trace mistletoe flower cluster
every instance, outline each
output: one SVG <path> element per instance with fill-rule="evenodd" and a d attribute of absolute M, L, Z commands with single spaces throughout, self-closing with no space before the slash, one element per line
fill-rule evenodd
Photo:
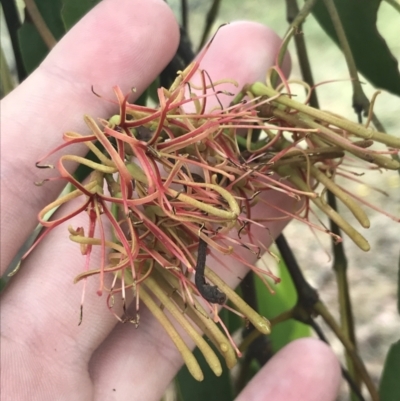
<path fill-rule="evenodd" d="M 228 367 L 234 366 L 239 352 L 218 315 L 214 304 L 223 304 L 227 298 L 238 313 L 263 333 L 270 333 L 269 322 L 252 309 L 214 272 L 206 266 L 208 253 L 234 258 L 251 268 L 268 285 L 267 276 L 276 283 L 280 280 L 267 269 L 261 269 L 248 262 L 234 250 L 241 247 L 258 256 L 268 249 L 252 235 L 252 226 L 265 226 L 265 221 L 252 217 L 252 207 L 265 199 L 265 193 L 277 191 L 286 193 L 298 207 L 288 212 L 271 205 L 286 219 L 296 218 L 317 229 L 327 230 L 310 222 L 310 203 L 314 203 L 332 219 L 363 249 L 368 250 L 368 243 L 352 226 L 327 205 L 318 189 L 321 185 L 343 200 L 365 228 L 370 224 L 355 198 L 333 182 L 343 163 L 354 157 L 383 168 L 399 168 L 399 163 L 390 157 L 400 148 L 399 140 L 297 102 L 291 98 L 289 83 L 282 77 L 283 84 L 275 89 L 269 81 L 246 86 L 229 107 L 209 110 L 206 102 L 211 97 L 230 96 L 227 92 L 218 91 L 219 82 L 211 82 L 204 71 L 198 70 L 198 64 L 193 64 L 180 74 L 170 89 L 159 88 L 157 92 L 159 105 L 155 108 L 131 104 L 118 87 L 114 88 L 120 112 L 108 120 L 84 116 L 85 121 L 91 132 L 87 136 L 72 132 L 64 133 L 64 143 L 53 152 L 77 143 L 84 144 L 90 151 L 86 157 L 67 155 L 61 157 L 56 166 L 62 178 L 71 184 L 72 190 L 40 211 L 39 220 L 47 231 L 81 213 L 87 213 L 88 227 L 69 227 L 70 239 L 78 244 L 86 259 L 85 269 L 74 281 L 87 280 L 91 275 L 99 278 L 98 295 L 107 292 L 108 306 L 112 311 L 116 295 L 122 297 L 124 307 L 128 290 L 135 297 L 136 313 L 134 317 L 115 315 L 122 321 L 130 321 L 138 325 L 140 302 L 144 303 L 166 330 L 181 353 L 192 375 L 199 380 L 204 378 L 199 365 L 177 330 L 176 323 L 184 329 L 201 351 L 215 374 L 219 376 L 223 370 L 215 353 L 199 333 L 203 332 L 223 355 Z M 49 222 L 45 217 L 49 211 L 76 198 L 82 199 L 81 206 L 69 214 Z M 78 179 L 65 166 L 70 161 L 77 163 L 86 174 L 85 180 Z M 379 152 L 367 149 L 374 140 L 382 142 L 390 147 L 389 151 Z M 100 248 L 101 261 L 99 266 L 92 266 L 90 260 L 94 247 Z M 200 74 L 202 85 L 196 88 L 190 81 L 195 73 Z M 111 276 L 111 286 L 107 287 L 105 276 Z M 41 168 L 47 155 L 37 163 Z M 195 111 L 187 113 L 188 105 Z M 255 143 L 254 136 L 262 134 Z"/>

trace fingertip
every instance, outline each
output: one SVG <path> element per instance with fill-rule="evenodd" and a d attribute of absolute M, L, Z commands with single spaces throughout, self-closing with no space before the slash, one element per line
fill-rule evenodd
<path fill-rule="evenodd" d="M 225 34 L 229 37 L 234 37 L 238 41 L 246 42 L 251 52 L 246 57 L 246 53 L 241 54 L 241 60 L 250 62 L 246 68 L 250 68 L 252 59 L 261 66 L 264 66 L 264 68 L 255 72 L 254 77 L 254 81 L 260 81 L 264 82 L 266 77 L 265 75 L 268 68 L 276 64 L 277 59 L 276 58 L 280 50 L 282 43 L 282 38 L 273 30 L 267 26 L 260 23 L 249 21 L 236 21 L 226 26 Z M 291 66 L 291 62 L 289 53 L 286 53 L 283 63 L 282 68 L 283 73 L 287 76 L 290 74 Z"/>
<path fill-rule="evenodd" d="M 171 10 L 165 2 L 160 0 L 107 0 L 101 2 L 90 12 L 83 17 L 57 45 L 40 67 L 53 74 L 66 74 L 69 79 L 75 79 L 77 83 L 82 81 L 85 85 L 89 83 L 100 91 L 111 92 L 112 86 L 119 85 L 124 92 L 129 91 L 132 87 L 136 87 L 137 97 L 143 91 L 162 70 L 174 55 L 179 43 L 179 27 Z"/>
<path fill-rule="evenodd" d="M 336 356 L 330 347 L 321 341 L 310 338 L 304 338 L 291 342 L 274 356 L 261 370 L 238 397 L 236 401 L 257 401 L 271 398 L 275 401 L 332 401 L 336 399 L 340 383 L 341 373 L 340 365 Z"/>
<path fill-rule="evenodd" d="M 226 25 L 221 28 L 216 35 L 212 44 L 209 54 L 206 55 L 202 65 L 212 64 L 215 55 L 226 63 L 220 63 L 220 69 L 228 67 L 232 69 L 236 69 L 235 79 L 242 85 L 249 82 L 260 81 L 265 81 L 265 75 L 268 69 L 276 63 L 276 57 L 279 51 L 282 41 L 275 31 L 264 25 L 259 23 L 248 21 L 238 21 Z M 285 65 L 285 73 L 289 73 L 289 69 Z"/>
<path fill-rule="evenodd" d="M 288 345 L 292 346 L 286 352 L 292 352 L 298 358 L 303 358 L 304 376 L 305 383 L 312 388 L 316 380 L 320 385 L 314 389 L 321 391 L 320 395 L 314 393 L 314 397 L 309 400 L 332 400 L 336 399 L 338 389 L 340 384 L 341 376 L 341 368 L 340 363 L 336 355 L 330 346 L 324 342 L 313 338 L 303 338 L 295 341 Z"/>
<path fill-rule="evenodd" d="M 277 58 L 282 42 L 281 38 L 271 29 L 263 24 L 247 21 L 238 21 L 222 26 L 216 33 L 210 46 L 205 53 L 200 63 L 200 68 L 207 72 L 212 82 L 229 79 L 232 79 L 238 83 L 237 88 L 232 84 L 227 83 L 218 85 L 218 90 L 236 93 L 241 90 L 244 85 L 258 81 L 265 82 L 268 69 L 276 64 Z M 290 71 L 290 59 L 287 54 L 282 69 L 285 75 L 288 75 Z M 215 106 L 218 106 L 218 100 L 212 97 L 207 100 L 207 108 L 211 109 Z M 230 96 L 224 96 L 219 99 L 224 105 L 228 105 L 232 99 Z M 201 85 L 201 78 L 196 74 L 192 80 L 196 84 Z"/>

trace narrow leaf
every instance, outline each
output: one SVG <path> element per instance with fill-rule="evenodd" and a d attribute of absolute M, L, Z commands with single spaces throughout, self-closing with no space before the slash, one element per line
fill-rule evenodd
<path fill-rule="evenodd" d="M 281 283 L 274 286 L 275 294 L 271 294 L 259 278 L 255 276 L 255 281 L 259 313 L 264 316 L 270 319 L 292 308 L 297 303 L 297 296 L 295 287 L 286 266 L 282 260 L 279 264 L 279 270 L 278 275 L 281 279 Z M 273 327 L 270 336 L 273 351 L 276 352 L 295 339 L 310 336 L 311 330 L 308 326 L 293 319 L 289 319 Z"/>
<path fill-rule="evenodd" d="M 64 23 L 64 26 L 67 31 L 98 3 L 101 0 L 63 0 L 63 4 L 61 12 L 62 19 Z"/>
<path fill-rule="evenodd" d="M 231 401 L 233 398 L 233 392 L 230 377 L 229 370 L 225 365 L 225 363 L 219 356 L 223 370 L 222 375 L 218 377 L 214 375 L 204 358 L 197 348 L 194 351 L 194 355 L 198 362 L 204 374 L 204 380 L 201 382 L 196 381 L 189 372 L 186 366 L 183 366 L 176 376 L 176 383 L 180 401 Z"/>
<path fill-rule="evenodd" d="M 397 308 L 399 315 L 400 313 L 400 258 L 399 256 L 398 269 L 398 273 L 397 294 Z"/>
<path fill-rule="evenodd" d="M 391 52 L 385 41 L 379 33 L 376 26 L 377 14 L 381 0 L 334 0 L 335 4 L 339 14 L 358 69 L 370 83 L 377 87 L 384 89 L 394 94 L 400 95 L 400 75 L 398 67 L 398 62 Z M 323 1 L 318 1 L 313 10 L 313 14 L 321 26 L 334 41 L 338 44 L 338 40 L 331 20 Z"/>
<path fill-rule="evenodd" d="M 25 69 L 28 75 L 38 67 L 40 63 L 44 60 L 49 51 L 47 47 L 43 41 L 34 25 L 31 23 L 25 22 L 19 30 L 18 33 L 18 38 L 19 40 L 21 53 Z"/>
<path fill-rule="evenodd" d="M 381 401 L 396 401 L 400 400 L 400 385 L 399 381 L 400 365 L 400 340 L 390 346 L 387 356 L 381 378 L 379 390 Z"/>
<path fill-rule="evenodd" d="M 29 74 L 41 63 L 48 53 L 49 50 L 43 41 L 37 29 L 28 17 L 27 17 L 18 32 L 18 38 L 20 46 L 22 58 L 27 72 Z M 57 41 L 61 38 L 65 32 L 60 13 L 61 11 L 61 0 L 36 0 L 35 2 L 39 11 L 47 26 Z"/>

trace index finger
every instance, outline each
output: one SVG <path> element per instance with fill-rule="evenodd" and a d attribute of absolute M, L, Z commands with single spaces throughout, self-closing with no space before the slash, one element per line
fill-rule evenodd
<path fill-rule="evenodd" d="M 2 239 L 1 274 L 37 223 L 37 213 L 59 193 L 64 183 L 41 188 L 35 187 L 34 182 L 43 179 L 43 170 L 39 171 L 35 168 L 35 162 L 60 143 L 61 134 L 65 131 L 86 132 L 82 116 L 88 114 L 94 117 L 105 117 L 118 107 L 105 101 L 98 101 L 91 92 L 92 87 L 107 98 L 112 98 L 111 88 L 117 84 L 127 94 L 132 87 L 136 87 L 135 99 L 151 83 L 172 57 L 178 45 L 179 31 L 174 16 L 166 4 L 160 0 L 107 0 L 102 2 L 79 22 L 57 45 L 34 73 L 1 102 L 2 114 L 1 203 L 2 207 L 1 220 Z M 76 150 L 76 154 L 85 151 L 83 147 Z"/>

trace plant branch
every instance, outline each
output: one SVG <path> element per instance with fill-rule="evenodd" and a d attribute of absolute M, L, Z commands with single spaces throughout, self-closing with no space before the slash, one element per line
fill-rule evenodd
<path fill-rule="evenodd" d="M 341 369 L 342 375 L 345 380 L 348 384 L 354 394 L 358 397 L 359 401 L 365 401 L 365 400 L 360 390 L 358 385 L 356 384 L 347 370 L 341 365 Z M 327 339 L 322 330 L 318 324 L 315 320 L 310 318 L 310 320 L 308 324 L 312 327 L 317 335 L 318 335 L 319 339 L 329 345 L 330 345 Z"/>
<path fill-rule="evenodd" d="M 342 242 L 335 244 L 334 237 L 331 240 L 334 257 L 333 267 L 335 271 L 339 293 L 338 299 L 339 299 L 341 322 L 342 329 L 351 341 L 356 345 L 356 340 L 354 330 L 354 322 L 353 318 L 346 273 L 347 267 L 347 260 Z M 314 85 L 314 81 L 303 34 L 297 34 L 294 38 L 302 76 L 303 80 L 312 88 Z M 357 375 L 351 358 L 346 352 L 346 360 L 349 371 L 341 367 L 343 376 L 348 383 L 352 392 L 361 400 L 363 399 L 360 389 L 360 379 Z M 311 174 L 328 188 L 328 203 L 337 213 L 336 198 L 332 187 L 330 191 L 328 184 L 333 182 L 318 169 L 311 167 Z M 287 0 L 287 8 L 288 20 L 290 23 L 290 13 L 298 14 L 299 10 L 296 0 Z M 311 318 L 309 323 L 314 329 L 323 341 L 327 341 L 322 331 L 314 320 Z M 313 107 L 319 109 L 319 104 L 316 92 L 317 91 L 313 90 L 308 103 Z M 341 234 L 338 225 L 330 218 L 330 223 L 331 231 L 338 236 Z M 354 209 L 353 214 L 363 210 L 356 205 Z M 362 217 L 368 221 L 367 215 Z M 301 24 L 299 28 L 301 31 Z M 335 185 L 336 188 L 340 188 Z"/>
<path fill-rule="evenodd" d="M 353 314 L 347 277 L 347 260 L 342 242 L 337 244 L 332 243 L 333 259 L 333 270 L 335 271 L 338 290 L 338 296 L 341 326 L 343 332 L 352 343 L 357 350 Z M 352 377 L 353 377 L 358 389 L 360 388 L 360 377 L 358 376 L 352 360 L 346 350 L 346 360 L 347 366 Z M 331 191 L 328 191 L 328 202 L 333 209 L 337 210 L 336 197 Z M 333 233 L 340 236 L 340 229 L 334 221 L 330 220 L 330 228 Z"/>
<path fill-rule="evenodd" d="M 4 97 L 14 89 L 14 85 L 12 75 L 3 51 L 3 49 L 0 45 L 0 65 L 1 87 L 1 97 Z"/>
<path fill-rule="evenodd" d="M 19 16 L 17 7 L 15 1 L 1 0 L 1 4 L 3 9 L 4 15 L 6 21 L 7 27 L 9 33 L 16 65 L 16 68 L 19 82 L 21 82 L 27 77 L 19 45 L 18 35 L 18 31 L 21 26 L 21 22 Z"/>
<path fill-rule="evenodd" d="M 342 331 L 340 327 L 329 311 L 324 304 L 320 300 L 314 305 L 314 309 L 324 320 L 341 342 L 343 345 L 346 351 L 351 357 L 355 367 L 366 386 L 367 387 L 373 401 L 380 401 L 379 395 L 371 378 L 368 373 L 362 360 L 359 356 L 353 344 Z"/>
<path fill-rule="evenodd" d="M 298 33 L 301 28 L 301 25 L 309 14 L 314 6 L 318 0 L 306 0 L 306 1 L 302 9 L 298 12 L 296 16 L 293 20 L 283 40 L 278 56 L 278 66 L 281 66 L 285 55 L 286 54 L 288 45 L 292 37 Z M 271 83 L 274 88 L 278 78 L 276 71 L 273 71 L 271 78 Z"/>
<path fill-rule="evenodd" d="M 385 1 L 393 7 L 400 13 L 400 3 L 399 3 L 395 0 L 383 0 Z"/>
<path fill-rule="evenodd" d="M 303 30 L 301 21 L 298 25 L 298 32 L 294 36 L 294 40 L 297 54 L 298 58 L 303 81 L 309 84 L 311 88 L 314 86 L 314 81 L 310 63 L 305 42 Z M 289 24 L 292 24 L 295 19 L 299 14 L 299 10 L 297 0 L 286 0 L 287 8 L 287 20 Z M 316 92 L 315 90 L 312 90 L 309 101 L 309 103 L 312 107 L 319 108 L 319 104 Z"/>
<path fill-rule="evenodd" d="M 359 122 L 361 122 L 362 111 L 366 117 L 368 114 L 370 103 L 362 88 L 359 80 L 357 67 L 348 41 L 340 17 L 333 0 L 324 0 L 325 5 L 329 13 L 334 27 L 347 64 L 353 88 L 353 107 L 359 118 Z"/>
<path fill-rule="evenodd" d="M 204 28 L 201 40 L 198 49 L 199 53 L 202 48 L 206 42 L 211 29 L 218 15 L 219 10 L 221 2 L 221 0 L 213 0 L 213 2 L 207 14 L 205 27 Z"/>
<path fill-rule="evenodd" d="M 181 0 L 181 20 L 182 26 L 187 33 L 188 31 L 188 4 L 187 0 Z"/>
<path fill-rule="evenodd" d="M 355 135 L 365 139 L 371 139 L 385 144 L 391 147 L 400 148 L 400 139 L 362 126 L 361 125 L 337 116 L 333 115 L 298 102 L 292 99 L 289 96 L 281 94 L 278 98 L 279 93 L 274 89 L 258 82 L 247 88 L 256 96 L 266 96 L 274 98 L 271 102 L 271 104 L 279 107 L 279 105 L 286 106 L 298 111 L 299 120 L 306 121 L 305 117 L 306 117 L 322 121 L 350 132 Z M 316 125 L 310 128 L 320 128 Z"/>
<path fill-rule="evenodd" d="M 276 244 L 288 270 L 292 279 L 297 292 L 298 298 L 298 304 L 300 304 L 307 310 L 311 311 L 313 306 L 319 299 L 317 291 L 309 285 L 309 284 L 305 279 L 301 271 L 293 253 L 287 241 L 282 233 L 276 240 Z"/>
<path fill-rule="evenodd" d="M 353 363 L 367 387 L 371 395 L 373 401 L 379 401 L 379 397 L 376 389 L 366 369 L 353 344 L 344 334 L 341 329 L 324 304 L 319 299 L 317 291 L 310 286 L 304 278 L 295 258 L 290 248 L 283 235 L 281 235 L 277 238 L 276 243 L 284 261 L 292 278 L 298 294 L 298 300 L 297 304 L 293 310 L 293 317 L 302 322 L 310 325 L 311 316 L 316 313 L 322 316 L 322 317 L 341 342 L 352 359 Z"/>
<path fill-rule="evenodd" d="M 313 8 L 318 0 L 306 0 L 304 5 L 303 7 L 299 12 L 297 7 L 297 11 L 296 16 L 291 23 L 290 28 L 289 26 L 288 34 L 292 29 L 296 30 L 299 28 L 306 18 L 311 12 Z"/>
<path fill-rule="evenodd" d="M 54 37 L 43 18 L 38 9 L 34 0 L 24 0 L 25 5 L 28 12 L 31 18 L 41 37 L 45 43 L 48 49 L 52 49 L 57 43 L 57 41 Z"/>

